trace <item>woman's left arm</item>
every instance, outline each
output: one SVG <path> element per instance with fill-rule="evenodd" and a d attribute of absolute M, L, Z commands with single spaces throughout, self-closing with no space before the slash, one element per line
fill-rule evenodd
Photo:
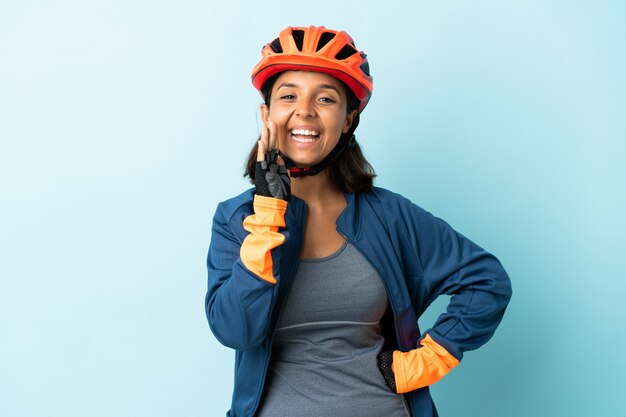
<path fill-rule="evenodd" d="M 510 279 L 499 261 L 495 257 L 456 231 L 444 221 L 412 204 L 411 215 L 405 218 L 410 239 L 413 243 L 422 267 L 428 305 L 441 294 L 451 295 L 446 312 L 440 316 L 432 328 L 425 331 L 417 348 L 407 352 L 393 351 L 392 367 L 395 378 L 395 388 L 398 393 L 408 392 L 435 383 L 459 363 L 465 351 L 476 349 L 491 338 L 500 322 L 512 294 Z"/>

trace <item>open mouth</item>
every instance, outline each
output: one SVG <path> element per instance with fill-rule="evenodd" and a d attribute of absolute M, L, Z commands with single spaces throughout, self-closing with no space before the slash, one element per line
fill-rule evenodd
<path fill-rule="evenodd" d="M 292 129 L 290 133 L 291 133 L 291 137 L 294 141 L 302 143 L 310 143 L 314 142 L 319 139 L 320 133 L 316 131 L 312 130 L 300 129 Z"/>

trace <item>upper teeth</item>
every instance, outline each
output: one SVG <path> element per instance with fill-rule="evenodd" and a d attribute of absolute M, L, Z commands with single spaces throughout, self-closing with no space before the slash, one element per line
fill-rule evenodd
<path fill-rule="evenodd" d="M 319 135 L 319 132 L 310 130 L 300 129 L 293 129 L 291 132 L 292 134 L 297 135 L 304 135 L 315 136 Z"/>

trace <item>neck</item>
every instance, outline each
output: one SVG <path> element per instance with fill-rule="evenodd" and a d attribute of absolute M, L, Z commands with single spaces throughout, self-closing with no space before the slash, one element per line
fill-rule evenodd
<path fill-rule="evenodd" d="M 325 203 L 331 200 L 335 200 L 339 198 L 343 199 L 343 193 L 339 190 L 331 183 L 326 174 L 326 170 L 316 175 L 312 176 L 307 176 L 296 178 L 291 178 L 291 193 L 295 196 L 305 201 L 307 205 Z"/>

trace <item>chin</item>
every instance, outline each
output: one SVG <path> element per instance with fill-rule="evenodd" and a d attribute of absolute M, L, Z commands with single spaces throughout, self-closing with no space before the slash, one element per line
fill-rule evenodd
<path fill-rule="evenodd" d="M 299 159 L 292 159 L 292 160 L 295 164 L 297 166 L 301 168 L 309 168 L 321 162 L 321 158 L 320 160 Z"/>

